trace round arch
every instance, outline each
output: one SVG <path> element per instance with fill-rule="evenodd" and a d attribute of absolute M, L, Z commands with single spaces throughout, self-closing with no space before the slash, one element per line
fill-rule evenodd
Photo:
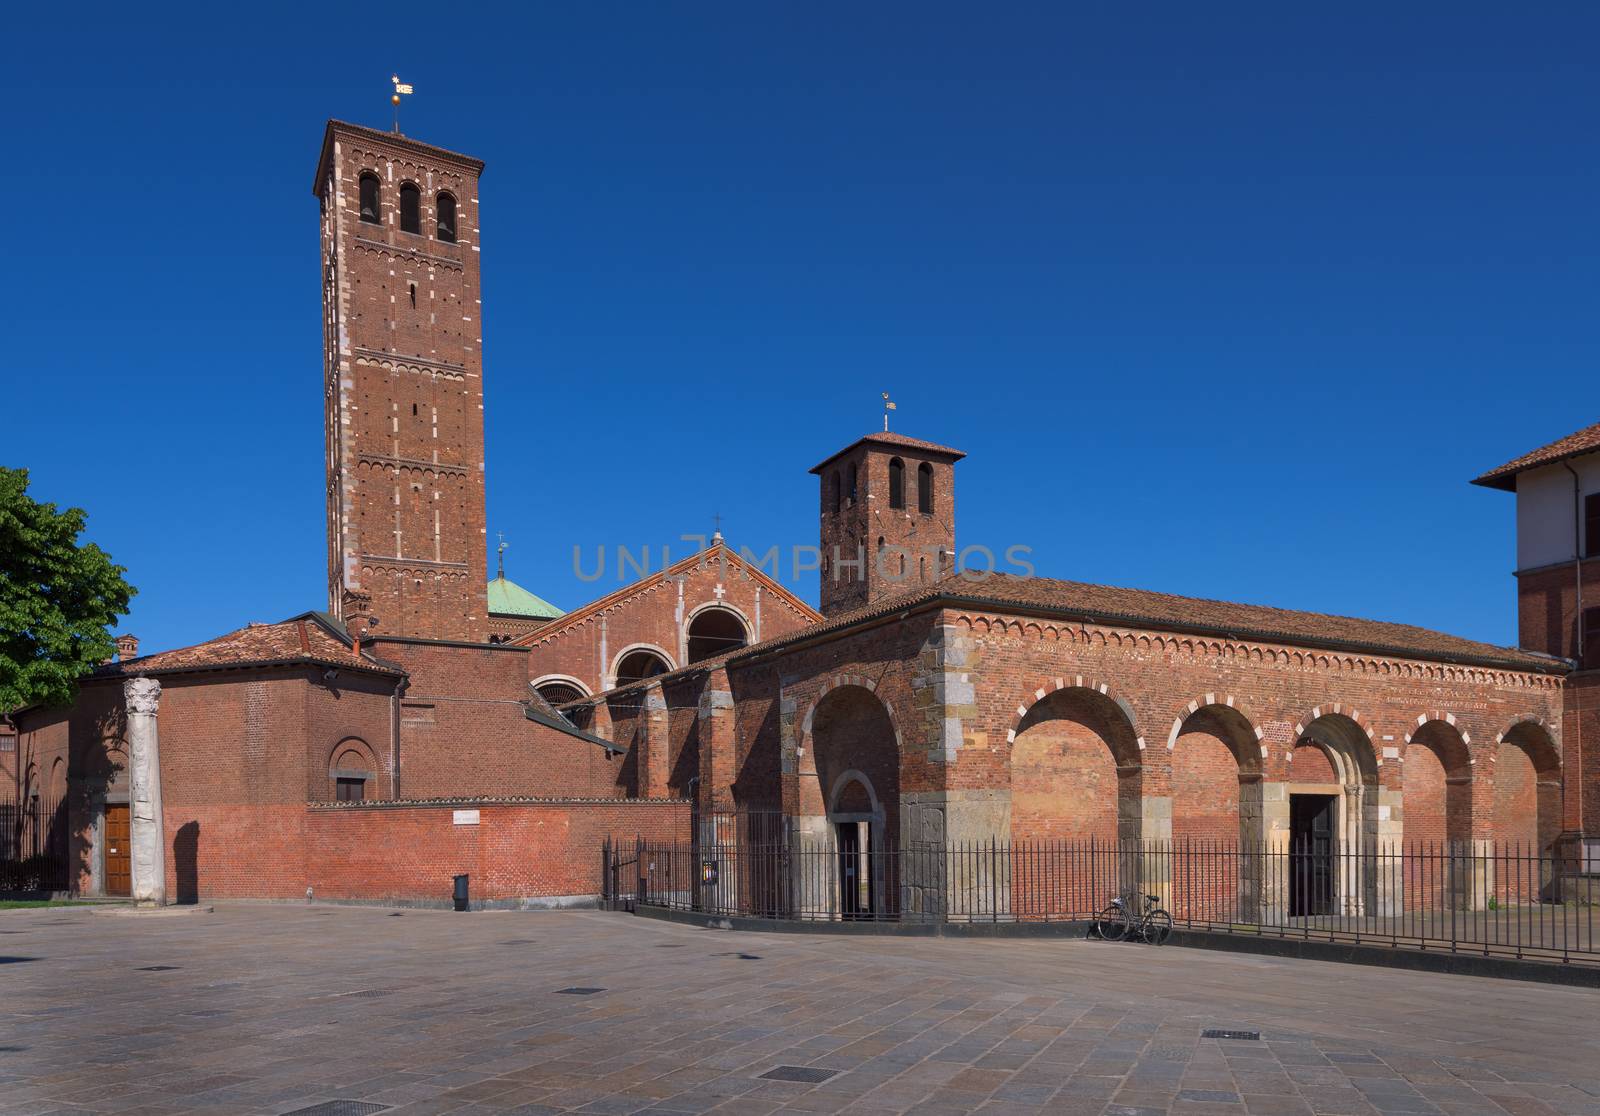
<path fill-rule="evenodd" d="M 1143 738 L 1139 735 L 1132 707 L 1116 695 L 1106 683 L 1080 677 L 1052 679 L 1019 702 L 1014 726 L 1008 733 L 1012 839 L 1132 840 L 1143 836 Z"/>
<path fill-rule="evenodd" d="M 674 670 L 677 666 L 671 654 L 657 644 L 642 642 L 625 646 L 613 657 L 610 673 L 611 683 L 607 689 L 625 685 Z M 653 665 L 650 661 L 651 657 L 657 661 Z"/>
<path fill-rule="evenodd" d="M 1493 755 L 1493 801 L 1494 835 L 1496 840 L 1536 846 L 1540 854 L 1548 854 L 1557 842 L 1562 829 L 1562 764 L 1559 747 L 1551 727 L 1540 718 L 1526 718 L 1516 722 L 1496 737 L 1496 749 Z"/>
<path fill-rule="evenodd" d="M 1453 713 L 1432 711 L 1417 716 L 1415 726 L 1403 736 L 1405 760 L 1401 779 L 1404 797 L 1403 828 L 1405 839 L 1430 842 L 1466 842 L 1472 839 L 1473 761 L 1470 734 L 1460 728 Z"/>
<path fill-rule="evenodd" d="M 683 637 L 687 663 L 692 663 L 732 652 L 750 644 L 753 627 L 746 616 L 733 605 L 720 601 L 704 602 L 694 609 L 685 621 Z"/>
<path fill-rule="evenodd" d="M 1287 794 L 1274 804 L 1266 828 L 1287 833 L 1291 855 L 1306 873 L 1288 880 L 1290 916 L 1338 913 L 1357 915 L 1388 909 L 1394 894 L 1380 895 L 1377 853 L 1379 847 L 1381 790 L 1378 778 L 1379 756 L 1370 731 L 1358 711 L 1338 705 L 1314 708 L 1296 727 L 1287 770 Z"/>
<path fill-rule="evenodd" d="M 567 701 L 578 700 L 594 696 L 586 683 L 573 675 L 553 673 L 541 676 L 530 682 L 530 688 L 539 693 L 548 702 L 553 705 L 561 704 Z M 553 690 L 558 687 L 564 687 L 572 692 L 572 696 L 557 700 L 545 692 L 547 688 Z"/>
<path fill-rule="evenodd" d="M 377 777 L 381 769 L 373 749 L 361 737 L 347 736 L 336 743 L 330 751 L 327 778 L 332 801 L 360 801 L 378 797 Z"/>
<path fill-rule="evenodd" d="M 1189 702 L 1174 719 L 1167 743 L 1171 800 L 1173 840 L 1201 840 L 1253 847 L 1262 840 L 1263 733 L 1233 695 L 1208 694 Z"/>

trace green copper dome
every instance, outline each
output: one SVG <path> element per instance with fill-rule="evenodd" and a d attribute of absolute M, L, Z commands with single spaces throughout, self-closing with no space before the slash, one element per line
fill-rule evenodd
<path fill-rule="evenodd" d="M 505 615 L 548 620 L 561 616 L 563 611 L 504 577 L 498 576 L 487 584 L 487 603 L 489 613 L 493 615 Z"/>

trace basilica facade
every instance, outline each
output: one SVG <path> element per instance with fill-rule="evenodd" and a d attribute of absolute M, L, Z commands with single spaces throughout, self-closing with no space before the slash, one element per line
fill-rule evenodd
<path fill-rule="evenodd" d="M 1323 832 L 1356 851 L 1417 842 L 1583 849 L 1600 831 L 1593 753 L 1600 740 L 1600 424 L 1478 478 L 1518 499 L 1520 646 L 1501 647 L 1399 624 L 958 568 L 956 537 L 958 449 L 898 434 L 870 433 L 814 465 L 823 592 L 813 608 L 723 540 L 583 606 L 562 610 L 487 568 L 483 407 L 493 404 L 482 356 L 478 160 L 390 132 L 330 121 L 314 177 L 322 262 L 328 597 L 323 606 L 278 622 L 246 625 L 193 647 L 140 655 L 133 644 L 84 683 L 73 708 L 14 710 L 0 729 L 0 784 L 54 805 L 20 820 L 67 862 L 63 885 L 84 894 L 125 894 L 131 874 L 124 835 L 143 806 L 128 778 L 128 695 L 134 680 L 160 731 L 162 821 L 169 894 L 414 902 L 442 901 L 452 875 L 471 872 L 483 901 L 522 904 L 587 902 L 599 888 L 598 848 L 607 841 L 699 839 L 709 819 L 761 814 L 806 839 L 884 849 L 965 841 L 1204 841 L 1261 848 Z"/>

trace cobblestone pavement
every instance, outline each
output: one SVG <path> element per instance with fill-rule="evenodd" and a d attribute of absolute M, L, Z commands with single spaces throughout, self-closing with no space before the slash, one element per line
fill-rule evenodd
<path fill-rule="evenodd" d="M 0 1113 L 285 1113 L 341 1098 L 393 1113 L 867 1113 L 1062 1112 L 1099 1116 L 1600 1116 L 1600 993 L 1561 987 L 1100 942 L 867 939 L 712 931 L 594 912 L 471 913 L 236 904 L 181 918 L 118 917 L 85 908 L 0 912 Z M 835 1071 L 819 1084 L 762 1079 L 778 1065 Z M 1201 1039 L 1204 1027 L 1260 1031 L 1261 1041 Z M 588 996 L 559 992 L 573 986 L 604 989 Z"/>

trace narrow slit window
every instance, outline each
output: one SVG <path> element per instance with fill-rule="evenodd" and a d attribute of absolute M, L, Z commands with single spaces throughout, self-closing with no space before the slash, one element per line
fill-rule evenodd
<path fill-rule="evenodd" d="M 441 192 L 436 199 L 436 215 L 437 237 L 440 241 L 454 243 L 457 239 L 457 228 L 456 201 L 452 194 Z"/>
<path fill-rule="evenodd" d="M 416 309 L 417 303 L 417 291 L 415 282 L 409 284 L 410 305 L 412 309 Z"/>
<path fill-rule="evenodd" d="M 402 232 L 420 233 L 420 189 L 413 183 L 404 183 L 400 190 L 400 221 Z"/>

